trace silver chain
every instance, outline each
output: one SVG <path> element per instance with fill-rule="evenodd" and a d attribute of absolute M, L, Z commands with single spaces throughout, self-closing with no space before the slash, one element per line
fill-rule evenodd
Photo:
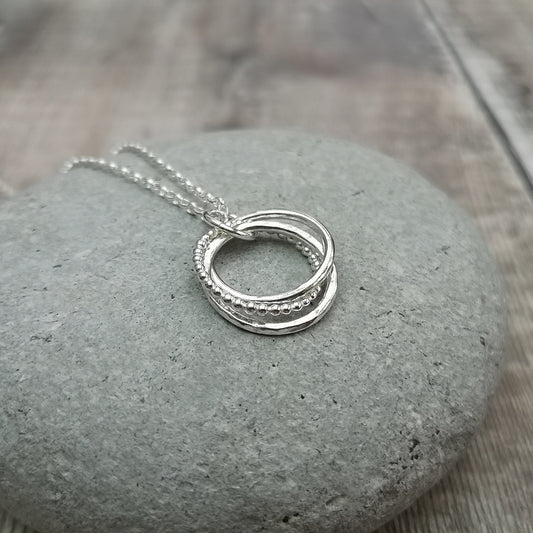
<path fill-rule="evenodd" d="M 85 168 L 102 171 L 123 178 L 151 191 L 166 200 L 173 205 L 184 209 L 190 214 L 201 218 L 205 221 L 207 216 L 209 221 L 218 220 L 221 224 L 236 218 L 235 214 L 231 215 L 223 199 L 215 196 L 194 184 L 175 169 L 146 148 L 137 144 L 125 144 L 116 150 L 114 154 L 128 153 L 138 157 L 162 175 L 170 182 L 176 183 L 186 191 L 190 198 L 184 197 L 181 193 L 162 184 L 159 178 L 147 177 L 129 167 L 106 161 L 105 159 L 85 157 L 75 158 L 68 162 L 65 168 L 65 172 L 77 168 Z"/>

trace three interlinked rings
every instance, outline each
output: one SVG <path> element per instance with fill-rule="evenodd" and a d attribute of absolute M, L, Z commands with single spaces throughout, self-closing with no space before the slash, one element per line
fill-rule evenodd
<path fill-rule="evenodd" d="M 206 221 L 214 228 L 200 238 L 194 250 L 193 260 L 198 277 L 211 304 L 223 317 L 239 327 L 255 333 L 271 335 L 279 335 L 297 332 L 309 327 L 319 321 L 331 307 L 337 291 L 337 274 L 334 262 L 334 241 L 325 226 L 311 216 L 290 210 L 264 210 L 233 219 L 224 219 L 215 216 Z M 261 296 L 245 294 L 227 285 L 219 276 L 214 265 L 216 256 L 223 246 L 234 238 L 250 240 L 258 237 L 277 238 L 294 244 L 307 258 L 313 272 L 310 278 L 293 290 L 268 296 Z"/>

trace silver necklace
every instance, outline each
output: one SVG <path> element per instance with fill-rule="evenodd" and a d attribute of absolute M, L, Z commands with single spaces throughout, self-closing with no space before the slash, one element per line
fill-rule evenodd
<path fill-rule="evenodd" d="M 175 206 L 185 209 L 191 214 L 200 218 L 212 228 L 197 241 L 193 254 L 194 268 L 205 293 L 213 307 L 226 319 L 240 328 L 259 334 L 280 335 L 300 331 L 318 322 L 332 306 L 337 290 L 337 275 L 334 263 L 334 243 L 329 231 L 316 219 L 308 215 L 290 210 L 264 210 L 241 216 L 231 214 L 223 199 L 215 196 L 196 186 L 172 167 L 144 147 L 134 144 L 125 144 L 114 153 L 127 153 L 138 157 L 169 182 L 177 184 L 185 191 L 185 196 L 161 183 L 161 178 L 147 177 L 129 167 L 97 158 L 75 158 L 66 165 L 65 172 L 77 168 L 88 168 L 123 178 L 155 193 Z M 227 285 L 219 276 L 214 265 L 216 255 L 226 243 L 233 239 L 253 240 L 258 238 L 272 238 L 284 240 L 294 244 L 308 260 L 312 270 L 312 276 L 294 290 L 269 296 L 261 296 L 245 294 Z"/>

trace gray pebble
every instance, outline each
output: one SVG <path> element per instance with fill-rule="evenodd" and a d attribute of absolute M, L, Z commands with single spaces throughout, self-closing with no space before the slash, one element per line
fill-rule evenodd
<path fill-rule="evenodd" d="M 129 183 L 93 171 L 79 170 L 49 180 L 0 205 L 0 504 L 42 533 L 145 532 L 368 532 L 410 504 L 441 477 L 465 447 L 485 411 L 502 359 L 505 318 L 501 284 L 494 263 L 479 235 L 460 208 L 414 172 L 389 158 L 346 142 L 293 133 L 244 131 L 209 134 L 158 148 L 164 157 L 202 187 L 225 198 L 233 213 L 245 213 L 268 208 L 289 208 L 309 213 L 325 223 L 336 241 L 339 292 L 332 310 L 319 324 L 302 333 L 276 338 L 253 335 L 230 325 L 210 307 L 193 272 L 191 251 L 205 224 Z M 225 279 L 246 291 L 269 293 L 299 285 L 311 272 L 304 258 L 285 242 L 231 244 L 220 257 L 219 268 Z"/>

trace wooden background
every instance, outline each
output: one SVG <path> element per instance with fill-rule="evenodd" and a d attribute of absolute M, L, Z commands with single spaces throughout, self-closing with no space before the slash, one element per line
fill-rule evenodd
<path fill-rule="evenodd" d="M 291 128 L 339 136 L 375 146 L 412 166 L 446 191 L 472 215 L 500 265 L 507 284 L 509 312 L 508 354 L 501 384 L 483 425 L 465 456 L 442 482 L 410 509 L 382 528 L 379 533 L 533 532 L 533 1 L 521 0 L 0 0 L 0 196 L 6 197 L 54 172 L 70 155 L 100 154 L 122 140 L 174 139 L 197 131 L 255 127 Z M 0 511 L 0 532 L 22 532 L 24 527 Z"/>

